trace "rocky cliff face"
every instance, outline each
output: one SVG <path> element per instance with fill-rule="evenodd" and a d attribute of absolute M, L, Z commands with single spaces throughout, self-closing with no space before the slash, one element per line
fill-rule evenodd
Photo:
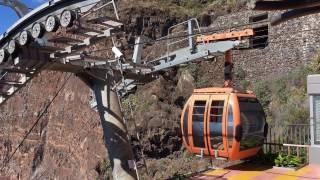
<path fill-rule="evenodd" d="M 69 75 L 65 73 L 44 71 L 3 106 L 0 110 L 0 167 L 6 162 L 37 119 L 41 118 L 38 124 L 22 144 L 1 173 L 1 175 L 8 175 L 25 179 L 51 179 L 55 177 L 62 179 L 109 179 L 109 168 L 103 139 L 103 135 L 98 114 L 89 107 L 89 88 L 73 74 L 68 80 Z M 146 158 L 148 166 L 148 174 L 145 169 L 141 167 L 141 174 L 144 179 L 164 179 L 183 173 L 200 170 L 209 163 L 205 160 L 199 160 L 185 152 L 182 143 L 179 125 L 181 109 L 194 88 L 213 86 L 221 86 L 223 82 L 223 58 L 218 58 L 209 61 L 192 64 L 187 67 L 173 70 L 165 73 L 158 79 L 143 86 L 139 86 L 137 92 L 123 100 L 123 105 L 133 146 L 138 160 L 142 160 L 142 151 Z M 143 34 L 154 39 L 166 34 L 167 29 L 172 25 L 188 18 L 183 11 L 176 11 L 183 1 L 174 1 L 172 7 L 163 8 L 159 1 L 141 1 L 124 0 L 120 5 L 120 13 L 124 22 L 129 25 L 125 27 L 127 35 L 122 44 L 125 51 L 132 52 L 130 46 L 136 34 Z M 274 51 L 278 52 L 286 46 L 286 40 L 281 46 L 272 46 L 262 50 L 239 51 L 236 55 L 237 85 L 245 78 L 254 81 L 264 79 L 266 75 L 274 70 L 278 73 L 283 72 L 278 68 L 279 64 L 285 66 L 295 62 L 294 67 L 303 64 L 308 60 L 296 58 L 303 56 L 310 57 L 314 51 L 297 51 L 297 57 L 293 54 L 287 59 L 284 54 L 274 60 Z M 216 19 L 217 14 L 222 13 L 207 11 L 205 16 L 200 16 L 203 24 L 216 20 L 212 26 L 223 27 L 230 26 L 225 22 L 232 22 L 237 15 L 239 23 L 246 22 L 249 18 L 248 12 L 225 16 Z M 152 47 L 146 47 L 145 59 L 152 59 L 163 54 L 163 44 Z M 68 78 L 67 84 L 46 111 L 45 109 Z M 137 131 L 141 138 L 140 143 L 136 137 Z M 285 69 L 285 73 L 290 71 L 294 66 Z M 308 47 L 312 45 L 300 41 Z M 227 7 L 223 12 L 230 12 Z M 305 39 L 311 39 L 310 34 Z M 138 128 L 133 128 L 135 123 Z M 318 46 L 317 42 L 311 42 Z M 259 51 L 258 55 L 252 56 Z M 292 25 L 288 24 L 287 29 Z"/>
<path fill-rule="evenodd" d="M 6 166 L 2 174 L 18 176 L 24 179 L 49 179 L 54 177 L 82 179 L 93 179 L 99 175 L 96 169 L 97 165 L 106 157 L 106 150 L 103 144 L 103 136 L 98 115 L 88 107 L 89 93 L 89 89 L 78 78 L 73 75 L 67 80 L 70 75 L 65 73 L 49 72 L 42 72 L 39 76 L 34 79 L 15 96 L 6 103 L 1 109 L 1 156 L 2 162 L 7 161 L 10 156 L 37 119 L 41 118 L 38 124 L 26 139 L 10 161 Z M 51 101 L 65 81 L 68 81 L 65 87 L 46 111 L 45 108 Z"/>
<path fill-rule="evenodd" d="M 99 119 L 96 113 L 90 109 L 88 105 L 89 95 L 89 89 L 76 76 L 71 76 L 62 92 L 58 95 L 51 106 L 44 112 L 44 109 L 70 75 L 65 73 L 49 72 L 43 72 L 37 77 L 13 98 L 8 101 L 6 105 L 1 108 L 1 152 L 1 156 L 2 162 L 7 160 L 21 141 L 27 132 L 43 112 L 44 113 L 40 121 L 4 169 L 3 173 L 9 175 L 17 175 L 23 179 L 47 179 L 55 177 L 60 177 L 63 179 L 71 178 L 80 179 L 94 179 L 98 174 L 95 169 L 99 162 L 106 158 L 106 151 L 103 144 L 103 136 Z"/>

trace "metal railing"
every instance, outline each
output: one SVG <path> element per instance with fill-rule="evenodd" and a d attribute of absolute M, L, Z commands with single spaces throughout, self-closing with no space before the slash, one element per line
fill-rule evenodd
<path fill-rule="evenodd" d="M 307 160 L 309 159 L 309 151 L 308 153 L 310 146 L 311 145 L 303 145 L 287 144 L 283 144 L 284 147 L 287 147 L 287 155 L 296 155 L 297 157 L 301 157 L 301 155 L 305 155 Z M 297 153 L 294 154 L 292 153 L 292 149 Z M 301 149 L 303 150 L 301 154 Z"/>
<path fill-rule="evenodd" d="M 291 125 L 269 125 L 269 128 L 268 135 L 263 148 L 264 152 L 269 153 L 274 153 L 283 152 L 289 155 L 304 155 L 308 156 L 308 148 L 311 143 L 310 129 L 310 125 L 308 124 L 293 124 Z"/>
<path fill-rule="evenodd" d="M 193 18 L 186 21 L 182 22 L 170 27 L 168 30 L 168 35 L 166 36 L 167 40 L 167 57 L 169 57 L 170 52 L 174 51 L 173 47 L 176 47 L 181 48 L 187 44 L 192 48 L 194 42 L 191 42 L 194 40 L 191 40 L 200 34 L 201 34 L 201 31 L 199 23 L 197 19 L 195 18 Z M 177 29 L 179 28 L 177 27 L 184 27 L 183 30 L 180 30 L 175 32 L 172 30 Z M 181 36 L 181 38 L 175 39 L 174 37 L 177 36 Z M 188 35 L 187 37 L 183 37 L 183 35 Z M 185 30 L 185 28 L 186 27 L 189 29 Z M 182 42 L 186 42 L 189 41 L 188 43 L 184 43 Z M 181 45 L 182 43 L 182 46 L 178 46 Z M 193 32 L 198 32 L 196 33 Z"/>

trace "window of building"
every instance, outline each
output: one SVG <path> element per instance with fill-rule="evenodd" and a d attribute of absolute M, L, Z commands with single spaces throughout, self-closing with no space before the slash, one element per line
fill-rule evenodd
<path fill-rule="evenodd" d="M 262 22 L 268 20 L 268 15 L 267 13 L 259 15 L 250 17 L 249 20 L 250 23 L 257 23 L 261 22 L 263 24 L 256 26 L 258 27 L 253 28 L 254 32 L 254 36 L 251 40 L 250 43 L 250 47 L 253 48 L 264 48 L 268 46 L 269 36 L 269 27 L 267 23 L 264 23 Z"/>
<path fill-rule="evenodd" d="M 269 36 L 269 32 L 268 25 L 263 25 L 265 26 L 256 27 L 258 28 L 253 28 L 254 34 L 250 42 L 250 47 L 253 48 L 264 48 L 268 46 Z"/>

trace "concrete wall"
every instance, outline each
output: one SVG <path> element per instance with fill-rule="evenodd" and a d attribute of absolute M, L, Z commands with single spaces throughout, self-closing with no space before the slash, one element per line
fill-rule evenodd
<path fill-rule="evenodd" d="M 310 156 L 309 157 L 309 162 L 312 164 L 320 164 L 320 158 L 319 154 L 320 154 L 319 135 L 320 130 L 319 127 L 320 126 L 319 121 L 319 104 L 320 84 L 320 75 L 311 75 L 309 76 L 308 77 L 308 86 L 307 86 L 310 104 L 310 121 L 311 129 L 310 127 L 311 141 L 311 146 L 309 152 Z"/>

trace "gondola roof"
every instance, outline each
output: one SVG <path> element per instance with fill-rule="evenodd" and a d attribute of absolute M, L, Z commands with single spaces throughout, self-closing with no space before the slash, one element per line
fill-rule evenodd
<path fill-rule="evenodd" d="M 248 94 L 253 94 L 253 92 L 251 91 L 239 91 L 233 88 L 221 88 L 211 87 L 209 88 L 196 89 L 192 92 L 195 94 L 229 94 L 233 93 Z"/>

